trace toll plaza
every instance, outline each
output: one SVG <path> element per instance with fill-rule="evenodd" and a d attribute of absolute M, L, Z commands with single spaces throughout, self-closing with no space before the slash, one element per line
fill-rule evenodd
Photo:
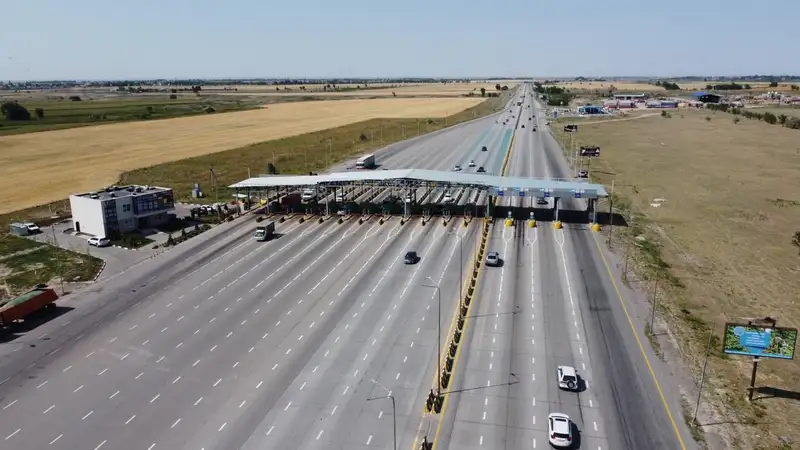
<path fill-rule="evenodd" d="M 609 196 L 604 186 L 579 179 L 548 179 L 500 176 L 483 173 L 427 170 L 421 169 L 401 169 L 340 172 L 314 175 L 264 175 L 247 179 L 229 186 L 238 196 L 262 201 L 268 213 L 301 213 L 319 215 L 377 214 L 411 216 L 420 214 L 424 217 L 461 215 L 471 217 L 494 217 L 559 221 L 559 210 L 565 205 L 571 206 L 570 213 L 584 215 L 587 222 L 597 223 L 597 200 Z M 585 206 L 581 203 L 569 199 L 585 199 Z"/>

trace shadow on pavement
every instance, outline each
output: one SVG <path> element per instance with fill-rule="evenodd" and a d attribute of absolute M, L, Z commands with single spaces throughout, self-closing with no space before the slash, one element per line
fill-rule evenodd
<path fill-rule="evenodd" d="M 57 306 L 54 308 L 45 308 L 29 315 L 21 323 L 12 323 L 4 330 L 0 330 L 0 343 L 4 343 L 11 342 L 42 325 L 74 309 L 75 308 L 64 306 Z"/>

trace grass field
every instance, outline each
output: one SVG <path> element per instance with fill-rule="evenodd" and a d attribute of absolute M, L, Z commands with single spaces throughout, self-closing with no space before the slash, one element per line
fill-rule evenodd
<path fill-rule="evenodd" d="M 796 107 L 784 106 L 778 107 L 774 105 L 768 105 L 770 106 L 758 107 L 749 107 L 744 110 L 749 111 L 764 114 L 762 113 L 770 112 L 778 116 L 782 114 L 791 117 L 800 117 L 800 107 Z"/>
<path fill-rule="evenodd" d="M 613 179 L 619 199 L 614 203 L 626 210 L 632 224 L 615 239 L 627 243 L 616 250 L 635 254 L 640 279 L 654 279 L 653 266 L 661 266 L 660 304 L 689 367 L 698 376 L 709 328 L 721 338 L 723 323 L 746 317 L 777 317 L 781 326 L 800 327 L 800 305 L 796 300 L 800 285 L 800 249 L 792 244 L 793 234 L 800 230 L 800 184 L 789 180 L 800 180 L 800 142 L 796 131 L 746 119 L 735 125 L 728 113 L 704 111 L 674 111 L 671 118 L 656 117 L 582 125 L 575 137 L 575 145 L 598 144 L 602 149 L 602 157 L 591 161 L 592 178 L 609 186 Z M 800 430 L 794 425 L 800 410 L 797 400 L 776 397 L 761 399 L 751 404 L 745 398 L 751 364 L 750 358 L 721 356 L 719 340 L 715 340 L 709 367 L 712 373 L 708 389 L 712 399 L 728 404 L 719 421 L 741 421 L 745 424 L 730 427 L 738 443 L 735 448 L 783 448 L 776 437 L 789 435 L 794 442 L 800 442 Z M 767 360 L 760 364 L 757 385 L 784 389 L 796 397 L 800 379 L 800 362 Z M 632 245 L 634 236 L 645 236 L 647 241 Z M 659 208 L 651 206 L 656 198 L 667 199 Z"/>
<path fill-rule="evenodd" d="M 0 93 L 0 102 L 8 100 L 16 101 L 28 109 L 34 119 L 27 121 L 9 121 L 0 116 L 0 137 L 6 135 L 71 128 L 127 121 L 139 121 L 205 114 L 205 108 L 212 107 L 217 112 L 239 111 L 261 107 L 261 102 L 246 98 L 223 97 L 218 95 L 198 97 L 193 94 L 178 94 L 178 99 L 169 100 L 169 94 L 100 96 L 96 92 L 93 96 L 81 95 L 83 101 L 69 101 L 68 96 L 47 94 L 8 94 Z M 34 113 L 36 108 L 41 108 L 45 111 L 43 119 L 36 119 Z"/>
<path fill-rule="evenodd" d="M 95 257 L 85 254 L 62 249 L 16 236 L 0 234 L 0 298 L 17 295 L 39 283 L 52 285 L 59 280 L 59 262 L 60 262 L 65 282 L 78 282 L 92 280 L 102 265 L 102 261 Z"/>
<path fill-rule="evenodd" d="M 408 84 L 391 87 L 393 85 L 370 85 L 365 89 L 363 85 L 359 88 L 349 87 L 339 91 L 323 91 L 322 86 L 306 86 L 306 90 L 302 90 L 297 86 L 279 86 L 277 91 L 275 86 L 266 86 L 240 88 L 236 91 L 227 90 L 222 95 L 234 97 L 238 96 L 259 95 L 271 97 L 304 96 L 327 97 L 348 97 L 352 96 L 399 97 L 424 96 L 433 97 L 445 97 L 464 96 L 471 92 L 478 97 L 482 87 L 488 92 L 496 92 L 496 84 L 505 85 L 511 89 L 519 84 L 518 82 L 508 81 L 493 83 L 464 83 Z"/>
<path fill-rule="evenodd" d="M 276 104 L 260 110 L 207 115 L 156 121 L 124 123 L 0 137 L 0 151 L 4 155 L 0 173 L 0 214 L 65 198 L 72 193 L 92 190 L 116 183 L 123 172 L 135 169 L 221 151 L 261 142 L 332 128 L 376 118 L 444 117 L 475 105 L 481 99 L 453 98 L 449 99 L 390 99 L 314 102 Z"/>

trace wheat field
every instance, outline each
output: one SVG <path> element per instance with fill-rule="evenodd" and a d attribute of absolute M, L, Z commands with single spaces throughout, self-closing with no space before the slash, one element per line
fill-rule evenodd
<path fill-rule="evenodd" d="M 382 97 L 405 96 L 458 97 L 472 92 L 476 95 L 480 95 L 480 91 L 482 87 L 488 92 L 496 92 L 496 84 L 504 85 L 512 89 L 519 83 L 508 81 L 499 81 L 495 83 L 454 83 L 406 84 L 393 86 L 389 84 L 370 84 L 368 88 L 355 89 L 355 85 L 336 85 L 341 88 L 347 87 L 354 90 L 340 91 L 322 91 L 323 85 L 305 85 L 306 90 L 301 90 L 299 86 L 231 86 L 227 89 L 237 88 L 236 92 L 230 91 L 218 92 L 226 86 L 210 86 L 205 88 L 205 92 L 229 96 L 259 95 L 270 96 L 301 96 L 308 95 L 329 97 L 367 96 Z"/>
<path fill-rule="evenodd" d="M 65 198 L 72 194 L 94 190 L 117 182 L 120 174 L 130 170 L 236 148 L 252 144 L 336 127 L 377 118 L 406 118 L 443 117 L 457 113 L 481 102 L 480 98 L 399 98 L 395 99 L 345 100 L 276 104 L 259 110 L 142 122 L 121 123 L 0 137 L 0 214 L 38 205 Z"/>

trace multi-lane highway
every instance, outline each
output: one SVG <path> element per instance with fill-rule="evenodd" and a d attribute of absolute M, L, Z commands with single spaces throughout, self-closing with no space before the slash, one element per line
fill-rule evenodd
<path fill-rule="evenodd" d="M 501 253 L 503 267 L 483 269 L 451 390 L 442 415 L 435 417 L 435 429 L 422 430 L 424 401 L 436 373 L 440 302 L 442 329 L 449 329 L 457 302 L 462 269 L 469 268 L 481 225 L 455 218 L 444 226 L 439 218 L 423 225 L 418 217 L 402 224 L 398 217 L 381 224 L 374 218 L 360 225 L 355 217 L 342 223 L 289 220 L 277 226 L 279 238 L 261 244 L 250 237 L 256 222 L 246 218 L 221 226 L 162 255 L 63 299 L 72 310 L 28 333 L 0 345 L 0 444 L 14 449 L 156 449 L 392 448 L 392 404 L 388 399 L 368 400 L 391 393 L 396 400 L 398 440 L 407 449 L 421 433 L 438 437 L 437 448 L 528 448 L 547 445 L 547 413 L 554 411 L 569 413 L 581 431 L 581 448 L 602 449 L 681 448 L 628 325 L 590 233 L 582 226 L 570 228 L 492 225 L 489 247 Z M 539 123 L 540 132 L 532 133 L 526 116 L 540 107 L 527 99 L 523 106 L 394 146 L 378 154 L 381 167 L 449 170 L 458 163 L 465 172 L 481 167 L 498 175 L 515 132 L 506 175 L 567 177 L 558 148 Z M 556 364 L 574 365 L 587 383 L 579 394 L 559 391 L 554 381 Z M 403 254 L 417 250 L 422 259 L 415 265 L 404 265 Z M 450 192 L 462 203 L 476 192 Z M 445 192 L 432 192 L 427 201 L 437 201 Z M 525 129 L 516 129 L 517 119 L 521 113 Z"/>

